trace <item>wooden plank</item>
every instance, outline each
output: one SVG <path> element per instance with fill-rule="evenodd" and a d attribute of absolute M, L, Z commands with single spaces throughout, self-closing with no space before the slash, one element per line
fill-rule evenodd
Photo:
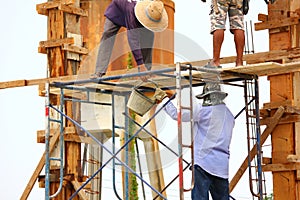
<path fill-rule="evenodd" d="M 20 198 L 20 200 L 27 200 L 28 197 L 39 175 L 43 169 L 45 164 L 45 161 L 46 153 L 44 152 L 39 162 L 30 179 L 27 185 Z M 60 134 L 58 132 L 50 139 L 49 152 L 51 153 L 55 147 L 58 140 Z"/>
<path fill-rule="evenodd" d="M 300 62 L 294 63 L 281 64 L 273 62 L 269 62 L 267 63 L 251 64 L 246 66 L 229 68 L 226 68 L 222 71 L 227 72 L 233 72 L 247 74 L 251 74 L 259 76 L 272 76 L 276 75 L 285 74 L 293 72 L 300 71 Z"/>
<path fill-rule="evenodd" d="M 262 160 L 262 164 L 271 164 L 272 162 L 272 158 L 267 157 L 263 157 Z"/>
<path fill-rule="evenodd" d="M 295 143 L 293 124 L 282 124 L 277 126 L 274 130 L 272 134 L 271 140 L 272 150 L 271 154 L 272 156 L 272 164 L 278 164 L 287 163 L 287 156 L 293 152 L 294 152 L 294 141 Z M 275 199 L 283 199 L 296 200 L 295 195 L 295 182 L 296 180 L 295 171 L 278 171 L 272 171 L 273 179 L 273 190 L 274 196 L 278 197 Z M 288 100 L 293 100 L 292 81 L 292 76 L 291 72 L 290 74 L 279 75 L 273 76 L 268 77 L 270 82 L 270 101 L 273 102 Z"/>
<path fill-rule="evenodd" d="M 38 143 L 44 143 L 45 141 L 45 130 L 38 130 L 37 133 L 37 139 Z M 64 127 L 64 134 L 74 134 L 76 131 L 74 127 Z M 57 132 L 60 132 L 60 129 L 50 129 L 50 134 L 49 132 L 50 138 L 54 136 Z"/>
<path fill-rule="evenodd" d="M 289 115 L 282 117 L 279 123 L 277 124 L 287 124 L 291 123 L 300 122 L 300 115 Z M 268 117 L 268 118 L 261 119 L 260 121 L 260 125 L 267 125 L 271 123 L 272 122 L 272 118 Z"/>
<path fill-rule="evenodd" d="M 299 23 L 299 18 L 293 17 L 289 18 L 282 19 L 269 21 L 255 23 L 255 30 L 257 31 L 261 30 L 277 28 L 287 26 L 295 25 Z"/>
<path fill-rule="evenodd" d="M 259 21 L 263 21 L 263 22 L 268 20 L 268 15 L 259 13 L 258 15 L 258 19 Z"/>
<path fill-rule="evenodd" d="M 261 144 L 262 146 L 268 137 L 272 132 L 277 125 L 279 121 L 284 113 L 284 109 L 283 107 L 279 107 L 275 114 L 274 114 L 272 118 L 273 118 L 272 123 L 269 124 L 269 125 L 264 131 L 261 136 Z M 241 178 L 248 167 L 248 156 L 246 156 L 246 157 L 238 170 L 230 182 L 229 189 L 230 193 L 231 193 L 238 182 Z M 250 152 L 250 158 L 251 162 L 252 160 L 256 154 L 257 149 L 257 145 L 254 145 Z"/>
<path fill-rule="evenodd" d="M 82 91 L 67 89 L 63 89 L 64 97 L 69 98 L 84 100 L 87 100 L 87 92 L 83 91 L 82 93 Z M 60 96 L 61 94 L 61 89 L 59 88 L 55 88 L 51 87 L 50 90 L 49 94 L 52 95 L 56 95 Z M 44 89 L 44 87 L 39 87 L 39 93 L 41 96 L 45 96 L 46 92 Z"/>
<path fill-rule="evenodd" d="M 71 13 L 69 14 L 74 14 L 80 16 L 84 16 L 84 17 L 88 16 L 88 12 L 87 11 L 77 7 L 72 7 L 74 6 L 68 5 L 60 4 L 58 8 L 60 10 L 64 12 Z"/>
<path fill-rule="evenodd" d="M 280 172 L 289 171 L 300 170 L 300 163 L 279 163 L 277 164 L 269 164 L 262 166 L 262 171 L 265 172 L 271 171 L 274 172 Z"/>
<path fill-rule="evenodd" d="M 284 100 L 286 101 L 273 102 L 265 103 L 263 104 L 263 108 L 261 109 L 276 109 L 281 106 L 285 106 L 284 107 L 293 105 L 293 101 L 291 100 Z"/>
<path fill-rule="evenodd" d="M 59 82 L 75 80 L 82 80 L 87 78 L 89 76 L 87 75 L 79 75 L 81 76 L 75 75 L 71 75 L 73 76 L 65 76 L 50 78 L 31 79 L 29 80 L 20 80 L 12 81 L 0 82 L 0 89 L 13 88 L 17 87 L 30 86 L 38 85 L 42 83 L 48 83 Z"/>
<path fill-rule="evenodd" d="M 63 44 L 62 46 L 62 50 L 67 51 L 73 52 L 75 53 L 87 55 L 89 53 L 88 49 L 85 49 L 87 48 L 71 45 Z"/>
<path fill-rule="evenodd" d="M 253 54 L 248 54 L 243 56 L 243 58 L 246 62 L 250 64 L 253 63 L 260 63 L 264 62 L 280 60 L 285 59 L 291 59 L 298 58 L 300 55 L 300 48 L 291 48 L 293 49 L 278 50 L 274 50 L 266 52 L 261 52 Z M 234 56 L 233 60 L 235 58 Z"/>
<path fill-rule="evenodd" d="M 154 139 L 147 134 L 144 134 L 144 136 L 139 138 L 143 141 L 145 152 L 147 152 L 146 157 L 147 165 L 149 173 L 150 181 L 151 185 L 159 191 L 162 191 L 165 187 L 165 185 L 163 173 L 163 169 L 162 165 L 161 158 L 158 141 Z M 157 137 L 156 123 L 155 120 L 152 120 L 149 125 L 150 132 Z M 156 106 L 153 106 L 147 114 L 149 116 L 145 118 L 143 118 L 144 122 L 138 124 L 144 124 L 146 119 L 148 119 L 152 116 L 153 116 L 156 110 Z M 152 191 L 152 196 L 154 199 L 157 195 L 157 193 L 156 192 Z M 162 192 L 163 196 L 167 197 L 167 195 L 166 190 Z M 163 198 L 156 198 L 160 200 Z"/>
<path fill-rule="evenodd" d="M 83 200 L 88 200 L 88 196 L 85 194 L 84 190 L 80 190 L 78 193 L 79 197 Z M 76 179 L 72 181 L 71 182 L 75 190 L 78 190 L 81 186 L 81 185 Z"/>
<path fill-rule="evenodd" d="M 44 48 L 59 47 L 64 45 L 65 44 L 74 44 L 74 38 L 64 38 L 60 39 L 55 39 L 44 41 L 40 41 L 39 44 L 40 47 Z"/>
<path fill-rule="evenodd" d="M 48 15 L 49 12 L 48 11 L 49 9 L 53 9 L 55 8 L 64 12 L 81 16 L 88 16 L 88 12 L 87 11 L 77 7 L 70 5 L 72 3 L 67 3 L 67 4 L 59 2 L 48 2 L 39 4 L 36 5 L 36 9 L 38 13 L 38 14 L 47 15 Z"/>
<path fill-rule="evenodd" d="M 9 88 L 18 87 L 27 86 L 27 80 L 16 80 L 12 81 L 4 82 L 0 83 L 1 87 L 0 85 L 0 89 Z"/>
<path fill-rule="evenodd" d="M 290 162 L 300 162 L 300 156 L 298 155 L 288 155 L 287 157 L 287 161 Z"/>
<path fill-rule="evenodd" d="M 290 49 L 291 47 L 290 34 L 289 27 L 284 27 L 276 29 L 272 29 L 268 32 L 270 32 L 270 39 L 269 43 L 270 49 Z M 286 58 L 283 58 L 283 60 L 286 60 Z M 278 61 L 281 62 L 283 61 Z"/>
<path fill-rule="evenodd" d="M 64 139 L 67 141 L 71 141 L 81 143 L 85 143 L 90 144 L 94 143 L 94 141 L 91 137 L 85 136 L 80 136 L 76 134 L 76 130 L 75 127 L 65 127 L 64 130 Z M 88 130 L 91 134 L 103 143 L 105 142 L 112 137 L 112 131 L 109 129 L 97 129 L 93 130 Z M 37 139 L 39 143 L 44 143 L 45 141 L 45 130 L 38 130 L 37 133 Z M 50 132 L 50 137 L 51 137 L 55 134 L 61 130 L 58 129 L 51 129 Z M 119 135 L 118 130 L 115 134 L 115 137 L 119 137 Z M 101 135 L 103 135 L 106 137 L 101 137 Z"/>
<path fill-rule="evenodd" d="M 36 11 L 39 13 L 37 14 L 48 15 L 48 10 L 51 9 L 56 8 L 58 7 L 60 3 L 58 2 L 51 2 L 53 1 L 39 4 L 36 5 Z"/>
<path fill-rule="evenodd" d="M 298 72 L 293 74 L 293 93 L 294 98 L 295 106 L 300 108 L 300 73 Z M 300 155 L 300 122 L 295 122 L 294 133 L 295 131 L 295 153 L 296 155 Z M 300 180 L 300 170 L 297 170 L 296 175 L 296 179 L 299 180 Z"/>
<path fill-rule="evenodd" d="M 220 72 L 224 72 L 226 74 L 226 72 L 231 72 L 262 76 L 276 75 L 280 74 L 293 72 L 300 71 L 300 62 L 282 64 L 271 62 L 267 62 L 269 63 L 252 64 L 240 67 L 235 67 L 220 69 Z M 57 82 L 61 82 L 75 80 L 84 80 L 89 79 L 89 74 L 83 74 L 79 75 L 63 76 L 58 77 L 27 80 L 10 81 L 4 82 L 0 82 L 0 89 L 4 89 L 9 88 L 25 86 L 30 86 L 48 82 L 50 83 Z M 126 70 L 119 70 L 107 72 L 107 76 L 115 75 L 120 74 L 124 74 L 137 73 L 137 69 L 131 69 L 130 71 Z M 203 76 L 208 76 L 201 72 L 192 72 L 196 77 L 200 75 Z M 161 66 L 153 66 L 153 70 L 157 69 L 156 70 L 160 69 L 165 68 L 165 66 L 159 67 Z M 223 78 L 229 78 L 231 76 L 225 74 Z M 171 81 L 172 85 L 175 86 L 175 81 Z M 160 78 L 162 81 L 168 78 Z M 132 80 L 135 81 L 137 80 Z"/>

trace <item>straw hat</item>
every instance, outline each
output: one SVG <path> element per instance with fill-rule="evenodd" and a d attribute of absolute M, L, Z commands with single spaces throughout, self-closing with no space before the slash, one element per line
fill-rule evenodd
<path fill-rule="evenodd" d="M 154 32 L 160 32 L 166 29 L 168 25 L 168 16 L 166 10 L 165 10 L 163 2 L 159 0 L 144 0 L 137 2 L 137 3 L 135 7 L 135 14 L 139 22 L 146 28 Z"/>

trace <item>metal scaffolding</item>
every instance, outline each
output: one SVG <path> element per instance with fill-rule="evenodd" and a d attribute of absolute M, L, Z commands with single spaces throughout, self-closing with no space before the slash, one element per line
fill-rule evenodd
<path fill-rule="evenodd" d="M 257 187 L 257 191 L 253 190 L 252 183 L 254 179 L 250 170 L 249 178 L 252 193 L 261 200 L 263 199 L 263 185 L 261 163 L 260 136 L 259 118 L 258 97 L 258 77 L 253 75 L 224 71 L 221 69 L 215 69 L 193 66 L 189 64 L 176 63 L 176 67 L 172 67 L 140 73 L 103 77 L 96 79 L 88 79 L 65 82 L 52 82 L 47 89 L 46 112 L 47 110 L 46 139 L 45 190 L 45 199 L 51 199 L 57 195 L 49 195 L 50 175 L 50 161 L 55 160 L 60 162 L 60 177 L 61 185 L 57 192 L 59 193 L 62 183 L 64 175 L 63 167 L 64 151 L 64 124 L 66 120 L 73 123 L 81 136 L 91 139 L 99 148 L 88 150 L 93 151 L 100 151 L 100 162 L 92 159 L 88 159 L 85 148 L 81 165 L 82 169 L 82 175 L 88 176 L 85 182 L 72 194 L 71 199 L 80 194 L 83 190 L 90 195 L 90 199 L 97 199 L 92 197 L 94 195 L 98 195 L 97 198 L 101 200 L 101 183 L 102 175 L 98 176 L 107 167 L 112 165 L 112 180 L 114 193 L 117 199 L 129 199 L 129 192 L 128 190 L 130 183 L 128 175 L 132 174 L 140 181 L 144 199 L 146 199 L 145 190 L 145 186 L 152 191 L 153 199 L 167 199 L 166 192 L 170 186 L 176 182 L 179 184 L 178 191 L 180 199 L 184 199 L 184 192 L 191 191 L 194 183 L 193 176 L 193 168 L 191 168 L 191 183 L 189 188 L 185 188 L 183 173 L 189 169 L 193 164 L 193 143 L 185 144 L 182 139 L 183 134 L 182 123 L 180 119 L 181 109 L 186 109 L 193 110 L 192 91 L 194 87 L 203 86 L 206 81 L 218 80 L 221 84 L 225 84 L 233 86 L 244 87 L 245 95 L 245 107 L 235 116 L 238 117 L 242 112 L 246 112 L 248 143 L 248 150 L 256 144 L 258 148 L 256 156 L 255 169 Z M 166 104 L 158 107 L 142 125 L 132 117 L 125 105 L 136 82 L 139 76 L 150 75 L 155 75 L 153 79 L 159 85 L 162 90 L 176 90 L 176 95 L 178 116 L 178 147 L 177 151 L 167 145 L 150 131 L 146 127 L 164 108 Z M 178 159 L 178 173 L 161 189 L 156 188 L 143 176 L 141 167 L 142 163 L 139 157 L 139 149 L 137 143 L 137 139 L 142 132 L 165 148 Z M 67 101 L 78 102 L 84 104 L 100 105 L 110 107 L 112 112 L 110 117 L 112 122 L 111 133 L 112 144 L 110 148 L 105 145 L 105 140 L 101 137 L 85 127 L 79 122 L 64 114 L 64 103 Z M 60 131 L 60 158 L 50 157 L 49 146 L 50 122 L 58 123 Z M 137 154 L 135 158 L 137 161 L 140 173 L 130 167 L 130 158 L 128 147 L 130 143 L 135 141 Z M 124 170 L 124 175 L 121 182 L 124 186 L 123 194 L 119 194 L 116 185 L 116 169 L 120 165 Z M 60 102 L 59 106 L 54 106 L 49 103 L 49 95 L 53 88 L 60 88 Z M 181 90 L 187 88 L 190 92 L 189 98 L 190 100 L 189 106 L 182 106 Z M 90 94 L 104 94 L 110 96 L 110 103 L 97 98 L 92 99 Z M 118 135 L 117 130 L 121 130 L 124 135 L 124 142 L 117 148 L 116 138 Z M 116 98 L 122 99 L 124 107 L 122 112 L 116 111 Z M 153 88 L 145 82 L 140 89 L 144 92 L 153 92 Z M 65 94 L 70 91 L 82 94 L 85 98 L 71 97 Z M 58 113 L 60 119 L 52 119 L 49 115 L 50 110 Z M 189 159 L 183 157 L 184 149 L 188 149 L 191 155 Z M 189 125 L 190 129 L 190 138 L 193 138 L 193 120 L 191 120 Z M 84 174 L 84 169 L 87 165 L 92 166 L 88 174 Z M 102 162 L 103 151 L 111 157 Z M 135 131 L 130 135 L 130 123 L 136 127 Z M 88 184 L 92 184 L 92 189 L 84 190 Z M 121 153 L 125 151 L 125 157 L 119 158 Z M 122 118 L 122 123 L 117 122 L 116 118 Z M 249 169 L 254 167 L 249 160 Z M 256 137 L 250 137 L 253 133 Z M 254 140 L 254 144 L 250 142 Z"/>

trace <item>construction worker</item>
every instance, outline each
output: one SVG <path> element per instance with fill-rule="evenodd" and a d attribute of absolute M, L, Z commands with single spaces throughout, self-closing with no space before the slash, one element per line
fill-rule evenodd
<path fill-rule="evenodd" d="M 227 14 L 229 15 L 230 31 L 234 35 L 234 39 L 236 52 L 236 57 L 235 66 L 243 66 L 243 52 L 245 43 L 244 26 L 244 13 L 247 12 L 243 7 L 243 0 L 212 0 L 211 7 L 210 18 L 211 24 L 211 28 L 210 32 L 213 36 L 213 58 L 207 65 L 207 67 L 216 67 L 220 68 L 220 54 L 222 45 L 224 38 L 224 34 L 226 22 Z M 206 0 L 201 1 L 206 2 Z"/>
<path fill-rule="evenodd" d="M 105 15 L 104 31 L 100 43 L 96 65 L 96 72 L 90 76 L 93 78 L 98 78 L 102 76 L 106 73 L 112 52 L 116 36 L 121 27 L 125 27 L 127 30 L 127 36 L 130 48 L 140 71 L 144 71 L 151 70 L 152 62 L 152 52 L 154 37 L 154 32 L 160 32 L 166 29 L 168 25 L 168 17 L 162 1 L 158 0 L 151 1 L 149 0 L 140 1 L 134 0 L 113 0 L 106 10 L 104 15 Z M 146 80 L 147 77 L 143 76 L 141 80 Z"/>
<path fill-rule="evenodd" d="M 202 104 L 193 105 L 194 135 L 194 185 L 192 192 L 192 200 L 209 200 L 209 192 L 214 200 L 229 200 L 229 183 L 228 179 L 229 171 L 229 148 L 232 136 L 233 129 L 235 121 L 234 116 L 223 101 L 228 94 L 222 91 L 219 84 L 210 82 L 205 84 L 202 94 L 197 95 L 196 98 L 203 99 Z M 171 101 L 167 105 L 170 95 L 164 95 L 165 97 L 161 103 L 166 104 L 164 108 L 166 112 L 172 119 L 177 120 L 177 110 Z M 190 121 L 190 110 L 183 109 L 181 117 L 182 121 Z"/>

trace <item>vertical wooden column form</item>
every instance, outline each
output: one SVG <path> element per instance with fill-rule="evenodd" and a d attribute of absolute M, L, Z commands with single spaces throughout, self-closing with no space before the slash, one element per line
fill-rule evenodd
<path fill-rule="evenodd" d="M 65 141 L 65 173 L 74 175 L 75 180 L 81 181 L 82 172 L 81 167 L 81 143 L 70 141 Z M 82 17 L 71 13 L 66 13 L 65 11 L 64 16 L 64 37 L 73 37 L 76 42 L 77 37 L 81 37 L 81 42 L 82 40 L 80 29 L 80 24 L 79 19 Z M 72 54 L 68 52 L 63 52 L 66 56 L 65 63 L 64 67 L 65 67 L 64 75 L 73 75 L 78 74 L 80 59 L 73 58 Z M 80 114 L 80 102 L 75 102 L 69 101 L 65 103 L 65 113 L 69 116 L 76 121 L 80 123 L 81 119 Z M 69 0 L 71 6 L 78 8 L 80 8 L 80 0 Z M 69 198 L 73 194 L 74 190 L 70 188 L 66 188 L 65 195 L 65 199 Z M 72 122 L 66 121 L 65 127 L 70 127 L 74 126 Z M 77 130 L 80 130 L 77 128 L 74 134 L 78 134 Z"/>
<path fill-rule="evenodd" d="M 104 13 L 106 8 L 110 4 L 111 0 L 81 0 L 81 8 L 88 11 L 88 16 L 80 20 L 81 24 L 80 28 L 84 39 L 84 43 L 89 52 L 88 54 L 84 56 L 81 63 L 80 74 L 90 74 L 95 72 L 95 67 L 100 40 L 103 32 L 104 21 L 105 19 Z"/>
<path fill-rule="evenodd" d="M 273 131 L 271 136 L 272 144 L 272 164 L 278 164 L 287 163 L 287 156 L 290 154 L 294 154 L 294 145 L 295 141 L 294 136 L 293 123 L 283 124 L 278 125 Z M 293 171 L 273 171 L 273 192 L 275 200 L 285 199 L 294 200 L 296 199 L 295 191 L 296 191 L 295 185 L 296 181 L 295 172 Z M 293 87 L 292 74 L 288 74 L 284 75 L 273 76 L 269 77 L 271 90 L 270 98 L 271 102 L 281 102 L 287 100 L 291 100 L 293 97 L 292 89 Z"/>
<path fill-rule="evenodd" d="M 64 38 L 64 12 L 57 9 L 51 9 L 49 10 L 48 11 L 48 24 L 47 31 L 48 29 L 47 39 L 49 40 L 53 40 L 60 39 Z M 62 51 L 63 50 L 59 47 L 55 47 L 47 49 L 48 67 L 49 72 L 48 77 L 54 77 L 63 76 L 64 74 L 64 64 L 65 56 Z M 49 191 L 50 191 L 50 195 L 54 194 L 57 190 L 59 186 L 59 183 L 55 181 L 56 182 L 51 181 Z M 64 186 L 61 191 L 56 198 L 59 199 L 64 199 L 64 198 L 62 194 L 66 192 Z M 52 123 L 50 126 L 50 130 L 55 129 L 59 130 L 59 128 L 54 126 Z M 50 112 L 50 117 L 55 119 L 55 113 Z M 51 104 L 56 105 L 57 103 L 52 101 L 54 100 L 51 97 L 50 102 Z M 50 174 L 53 174 L 54 172 L 52 169 L 52 165 L 50 165 Z M 54 148 L 54 154 L 56 150 L 57 151 L 58 148 Z M 51 153 L 51 157 L 52 156 L 56 155 Z M 58 99 L 57 102 L 59 102 Z M 57 99 L 59 98 L 58 96 Z"/>
<path fill-rule="evenodd" d="M 163 0 L 164 5 L 166 10 L 168 14 L 169 21 L 167 29 L 165 31 L 161 32 L 155 34 L 154 48 L 153 55 L 153 64 L 174 64 L 174 23 L 175 4 L 173 1 L 169 0 Z"/>
<path fill-rule="evenodd" d="M 75 13 L 80 6 L 79 0 L 58 0 L 54 1 L 49 1 L 48 5 L 52 4 L 53 8 L 49 6 L 46 13 L 48 17 L 48 27 L 47 42 L 51 43 L 51 41 L 62 41 L 60 45 L 47 47 L 47 52 L 49 77 L 56 77 L 68 75 L 73 75 L 77 74 L 79 68 L 80 56 L 79 54 L 69 52 L 69 51 L 64 48 L 68 48 L 68 44 L 63 42 L 69 40 L 66 38 L 73 38 L 72 44 L 80 45 L 81 41 L 80 32 L 80 25 L 78 19 L 81 17 L 76 14 L 68 11 L 72 9 Z M 81 145 L 80 143 L 68 141 L 64 143 L 64 175 L 71 175 L 72 179 L 80 180 L 81 176 Z M 80 103 L 66 102 L 64 104 L 64 111 L 66 115 L 79 122 L 80 122 Z M 71 187 L 65 187 L 64 185 L 61 191 L 55 199 L 67 199 L 76 191 Z M 57 191 L 59 184 L 58 179 L 53 182 L 50 182 L 50 195 L 55 193 Z M 69 122 L 68 120 L 64 120 L 63 125 L 64 127 L 74 127 L 73 123 Z M 52 98 L 50 103 L 53 105 L 59 105 L 59 101 L 58 98 Z M 53 169 L 50 173 L 53 174 L 57 174 L 57 170 Z M 71 186 L 71 181 L 66 184 Z M 51 117 L 55 118 L 54 114 L 53 112 Z M 78 196 L 73 199 L 78 199 Z"/>
<path fill-rule="evenodd" d="M 300 134 L 299 123 L 292 122 L 285 124 L 281 124 L 276 127 L 272 134 L 272 164 L 283 164 L 287 163 L 287 156 L 290 154 L 294 154 L 299 155 L 300 151 L 298 135 Z M 289 100 L 294 104 L 291 106 L 299 106 L 299 83 L 299 73 L 289 73 L 286 74 L 267 77 L 270 81 L 270 98 L 271 102 L 283 102 Z M 294 200 L 299 199 L 300 195 L 298 174 L 296 170 L 284 170 L 282 171 L 273 171 L 273 191 L 274 199 L 277 200 L 285 199 Z M 299 47 L 299 23 L 295 25 L 288 25 L 284 26 L 279 23 L 277 27 L 270 29 L 269 28 L 270 50 L 280 50 L 295 47 Z M 268 19 L 274 21 L 286 20 L 287 21 L 292 17 L 299 16 L 300 2 L 296 0 L 292 0 L 290 1 L 277 1 L 273 4 L 269 4 L 268 9 Z M 285 62 L 288 60 L 282 60 L 278 62 Z"/>

